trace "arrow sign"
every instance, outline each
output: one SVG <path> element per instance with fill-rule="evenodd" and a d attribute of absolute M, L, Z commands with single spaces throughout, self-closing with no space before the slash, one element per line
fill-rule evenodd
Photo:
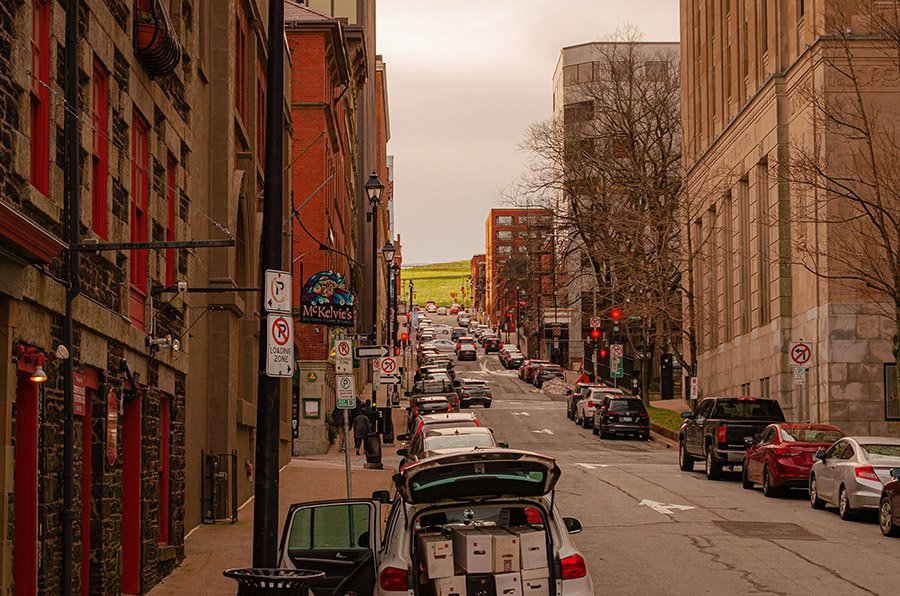
<path fill-rule="evenodd" d="M 696 507 L 673 504 L 665 504 L 645 499 L 640 502 L 641 506 L 647 506 L 662 514 L 673 515 L 673 510 L 687 511 L 695 508 Z"/>
<path fill-rule="evenodd" d="M 534 432 L 532 433 L 554 435 L 553 431 L 550 430 L 545 428 L 546 429 L 531 431 Z"/>
<path fill-rule="evenodd" d="M 354 350 L 356 359 L 379 358 L 387 357 L 390 353 L 389 347 L 385 345 L 373 345 L 371 346 L 356 346 Z"/>

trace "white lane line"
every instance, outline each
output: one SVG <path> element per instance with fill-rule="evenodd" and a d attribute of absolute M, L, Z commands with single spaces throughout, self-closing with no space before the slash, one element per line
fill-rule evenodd
<path fill-rule="evenodd" d="M 551 435 L 555 434 L 549 429 L 544 428 L 546 429 L 532 431 L 533 433 L 542 434 L 547 434 Z"/>
<path fill-rule="evenodd" d="M 522 411 L 524 412 L 511 412 L 512 415 L 517 415 L 526 416 L 530 417 L 530 413 L 526 412 Z"/>
<path fill-rule="evenodd" d="M 650 500 L 644 498 L 639 505 L 645 505 L 660 513 L 668 515 L 674 515 L 673 510 L 685 511 L 693 509 L 696 507 L 674 504 L 665 504 Z"/>
<path fill-rule="evenodd" d="M 606 464 L 599 464 L 581 463 L 577 463 L 573 465 L 576 465 L 582 467 L 588 470 L 594 470 L 598 468 L 605 468 L 610 466 Z"/>

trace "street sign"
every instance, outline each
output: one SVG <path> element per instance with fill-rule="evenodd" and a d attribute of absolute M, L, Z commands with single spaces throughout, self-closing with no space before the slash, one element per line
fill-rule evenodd
<path fill-rule="evenodd" d="M 387 356 L 391 353 L 389 347 L 385 345 L 372 345 L 370 346 L 357 346 L 355 349 L 355 356 L 357 359 L 378 358 L 382 358 Z"/>
<path fill-rule="evenodd" d="M 805 366 L 812 360 L 812 343 L 805 341 L 799 341 L 791 343 L 790 354 L 791 362 L 796 366 L 801 367 Z"/>
<path fill-rule="evenodd" d="M 694 400 L 698 399 L 699 395 L 699 386 L 698 377 L 692 376 L 690 379 L 690 399 Z"/>
<path fill-rule="evenodd" d="M 552 328 L 552 332 L 555 337 L 560 337 L 562 328 L 559 326 L 553 326 Z"/>
<path fill-rule="evenodd" d="M 556 336 L 553 340 L 553 345 L 554 349 L 558 349 L 559 347 L 559 338 L 557 337 Z"/>
<path fill-rule="evenodd" d="M 594 328 L 598 328 L 601 327 L 602 323 L 602 319 L 599 317 L 591 317 L 590 320 L 590 327 Z"/>
<path fill-rule="evenodd" d="M 266 369 L 267 377 L 285 377 L 290 378 L 293 373 L 294 359 L 293 340 L 293 321 L 291 317 L 278 314 L 268 314 L 267 318 Z"/>
<path fill-rule="evenodd" d="M 623 344 L 610 344 L 610 377 L 616 379 L 623 378 Z"/>
<path fill-rule="evenodd" d="M 352 374 L 353 364 L 353 346 L 351 340 L 342 339 L 335 342 L 335 370 L 337 374 Z"/>
<path fill-rule="evenodd" d="M 398 374 L 398 366 L 397 359 L 393 357 L 387 357 L 385 358 L 381 358 L 379 366 L 381 374 L 382 382 L 386 382 L 383 379 L 387 376 L 392 376 Z"/>
<path fill-rule="evenodd" d="M 623 344 L 610 344 L 610 354 L 619 358 L 623 357 L 624 351 Z"/>
<path fill-rule="evenodd" d="M 265 270 L 265 295 L 264 302 L 266 311 L 272 313 L 279 313 L 290 314 L 292 303 L 291 275 L 287 272 L 275 270 Z"/>
<path fill-rule="evenodd" d="M 353 375 L 339 375 L 337 378 L 336 389 L 337 407 L 341 409 L 354 409 L 356 400 L 355 391 L 355 383 Z"/>
<path fill-rule="evenodd" d="M 799 366 L 794 369 L 794 373 L 793 377 L 794 379 L 794 383 L 798 385 L 804 385 L 806 381 L 806 375 L 807 371 L 805 367 Z"/>
<path fill-rule="evenodd" d="M 386 375 L 382 374 L 380 378 L 380 383 L 384 385 L 399 385 L 401 382 L 401 377 L 397 375 Z"/>

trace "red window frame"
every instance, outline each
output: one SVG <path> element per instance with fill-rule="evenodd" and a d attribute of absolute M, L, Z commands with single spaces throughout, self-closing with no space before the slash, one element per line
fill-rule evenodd
<path fill-rule="evenodd" d="M 149 147 L 150 127 L 147 121 L 135 108 L 133 114 L 132 137 L 132 182 L 130 242 L 147 242 L 147 211 L 149 187 Z M 143 331 L 145 327 L 145 304 L 147 292 L 147 267 L 148 259 L 146 250 L 131 250 L 130 255 L 130 289 L 129 314 L 133 325 Z"/>
<path fill-rule="evenodd" d="M 105 240 L 108 235 L 108 123 L 108 72 L 100 61 L 95 56 L 93 71 L 93 116 L 92 155 L 92 210 L 91 229 Z"/>
<path fill-rule="evenodd" d="M 235 108 L 243 124 L 247 124 L 247 91 L 248 87 L 247 42 L 248 35 L 246 11 L 242 0 L 237 0 L 235 14 L 235 54 L 234 58 L 235 80 Z"/>
<path fill-rule="evenodd" d="M 169 524 L 170 520 L 170 451 L 169 446 L 170 428 L 170 410 L 171 404 L 169 395 L 160 394 L 159 425 L 159 453 L 158 486 L 159 501 L 158 514 L 158 542 L 162 544 L 168 544 L 170 532 Z"/>
<path fill-rule="evenodd" d="M 32 58 L 32 83 L 30 93 L 30 118 L 31 126 L 30 149 L 30 183 L 40 192 L 45 195 L 49 195 L 50 123 L 50 95 L 49 91 L 50 71 L 50 0 L 34 0 L 32 11 L 32 34 L 31 38 Z"/>
<path fill-rule="evenodd" d="M 177 162 L 173 156 L 169 155 L 167 161 L 166 186 L 166 201 L 167 205 L 166 226 L 166 232 L 165 237 L 166 241 L 174 241 L 176 237 L 175 232 L 175 224 L 176 202 L 177 193 L 176 188 L 176 174 Z M 168 248 L 165 252 L 165 284 L 171 286 L 175 284 L 176 272 L 176 255 L 174 249 Z"/>

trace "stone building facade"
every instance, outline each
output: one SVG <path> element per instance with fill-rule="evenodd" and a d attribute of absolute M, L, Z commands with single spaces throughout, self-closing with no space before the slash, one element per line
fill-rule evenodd
<path fill-rule="evenodd" d="M 79 13 L 80 220 L 82 241 L 99 243 L 235 238 L 235 248 L 135 250 L 122 249 L 85 252 L 80 262 L 81 294 L 73 301 L 75 340 L 68 348 L 75 371 L 74 591 L 84 594 L 145 593 L 184 558 L 184 533 L 202 520 L 200 459 L 204 451 L 231 452 L 252 463 L 256 356 L 246 339 L 257 334 L 255 293 L 238 294 L 232 288 L 257 286 L 257 195 L 261 187 L 259 80 L 264 80 L 265 2 L 220 2 L 141 0 L 82 0 Z M 0 517 L 8 522 L 0 540 L 0 593 L 60 593 L 61 550 L 63 383 L 59 354 L 65 305 L 63 166 L 65 3 L 52 0 L 14 0 L 0 5 L 0 111 L 0 451 Z M 288 400 L 283 401 L 282 460 L 289 456 Z M 252 491 L 252 469 L 238 491 L 244 501 Z M 225 288 L 223 293 L 193 294 L 190 288 Z M 188 292 L 168 291 L 178 282 L 187 282 Z"/>
<path fill-rule="evenodd" d="M 823 211 L 832 203 L 800 183 L 792 167 L 801 151 L 816 145 L 829 171 L 858 175 L 841 157 L 846 155 L 847 139 L 830 133 L 811 101 L 813 97 L 835 96 L 847 91 L 830 62 L 845 35 L 862 72 L 888 72 L 888 76 L 865 77 L 862 95 L 888 122 L 900 116 L 900 83 L 896 75 L 896 48 L 890 53 L 865 12 L 869 4 L 826 0 L 712 3 L 690 0 L 681 2 L 683 142 L 691 204 L 693 238 L 710 238 L 697 248 L 694 284 L 698 296 L 699 386 L 705 395 L 737 394 L 778 398 L 790 420 L 834 423 L 849 433 L 900 436 L 900 397 L 890 391 L 889 373 L 895 322 L 886 317 L 877 297 L 846 281 L 814 275 L 810 269 L 835 272 L 840 263 L 832 249 L 836 237 L 847 232 L 843 224 L 829 223 L 827 215 L 814 225 L 803 215 L 804 204 Z M 795 368 L 787 355 L 792 341 L 811 341 L 814 355 L 806 368 L 806 385 L 794 384 Z M 811 267 L 801 250 L 800 239 L 818 255 L 819 262 Z"/>

